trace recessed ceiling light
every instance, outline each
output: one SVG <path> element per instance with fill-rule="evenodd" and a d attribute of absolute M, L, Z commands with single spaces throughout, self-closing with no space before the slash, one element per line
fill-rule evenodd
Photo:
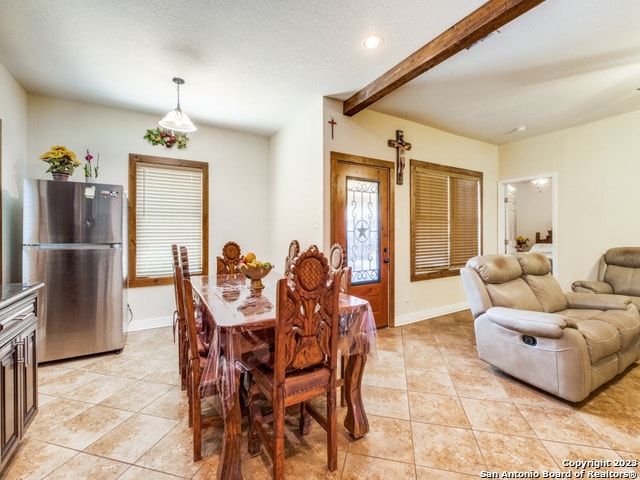
<path fill-rule="evenodd" d="M 366 37 L 363 42 L 363 46 L 368 49 L 374 49 L 380 47 L 383 43 L 384 42 L 383 38 L 379 35 L 371 35 L 367 37 Z"/>

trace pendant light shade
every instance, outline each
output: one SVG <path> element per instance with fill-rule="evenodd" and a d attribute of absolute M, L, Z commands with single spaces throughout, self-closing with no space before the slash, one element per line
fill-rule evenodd
<path fill-rule="evenodd" d="M 177 104 L 176 108 L 168 113 L 163 119 L 159 121 L 159 126 L 170 130 L 182 132 L 193 132 L 197 130 L 187 115 L 181 110 L 180 105 L 179 87 L 186 82 L 181 78 L 175 77 L 171 80 L 177 85 Z"/>

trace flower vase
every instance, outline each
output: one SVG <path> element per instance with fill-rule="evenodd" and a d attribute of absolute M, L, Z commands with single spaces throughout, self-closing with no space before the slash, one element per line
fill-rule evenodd
<path fill-rule="evenodd" d="M 85 182 L 88 183 L 93 183 L 95 182 L 95 178 L 94 177 L 90 177 L 86 176 L 85 178 Z"/>
<path fill-rule="evenodd" d="M 66 173 L 58 172 L 52 172 L 52 177 L 54 181 L 68 181 L 70 177 L 70 174 Z"/>

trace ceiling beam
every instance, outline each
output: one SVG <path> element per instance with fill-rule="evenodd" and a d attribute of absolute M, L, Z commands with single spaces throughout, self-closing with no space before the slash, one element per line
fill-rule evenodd
<path fill-rule="evenodd" d="M 506 24 L 543 2 L 545 0 L 490 0 L 461 20 L 349 98 L 343 103 L 343 113 L 348 116 L 354 115 L 428 70 L 443 62 L 450 57 L 472 45 Z"/>

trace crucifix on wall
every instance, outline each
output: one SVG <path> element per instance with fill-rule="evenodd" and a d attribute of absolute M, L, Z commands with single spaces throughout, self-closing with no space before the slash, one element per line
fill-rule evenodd
<path fill-rule="evenodd" d="M 397 153 L 396 170 L 397 175 L 396 182 L 399 186 L 403 184 L 403 174 L 405 166 L 406 158 L 406 152 L 411 150 L 412 145 L 404 140 L 404 134 L 402 130 L 396 130 L 396 138 L 388 140 L 388 146 L 392 147 L 397 149 Z"/>
<path fill-rule="evenodd" d="M 335 118 L 331 117 L 330 121 L 327 122 L 331 125 L 331 139 L 334 139 L 334 126 L 338 124 L 337 123 L 334 119 Z"/>

